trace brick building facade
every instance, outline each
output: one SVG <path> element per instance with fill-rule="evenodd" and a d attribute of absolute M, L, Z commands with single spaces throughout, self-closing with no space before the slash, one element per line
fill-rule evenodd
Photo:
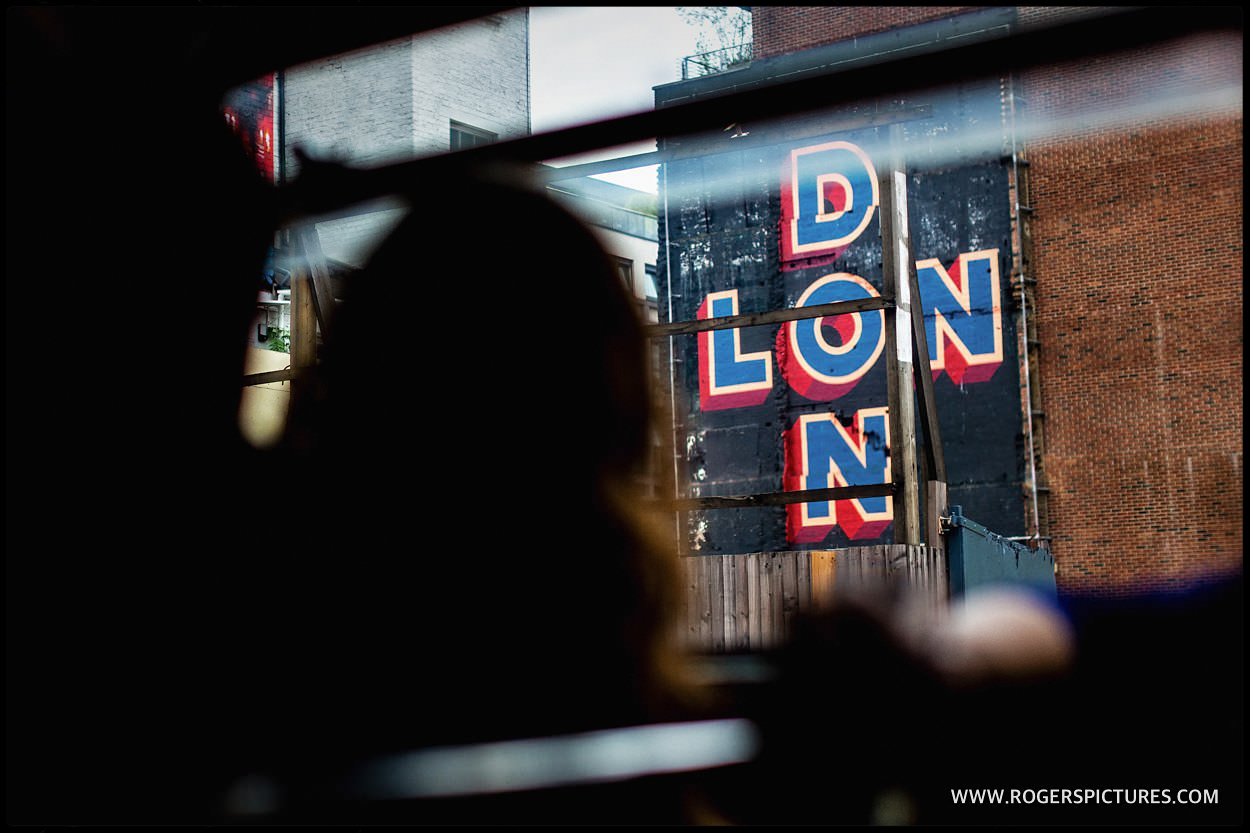
<path fill-rule="evenodd" d="M 1242 553 L 1242 126 L 1239 106 L 1234 115 L 1218 109 L 1173 121 L 1158 114 L 1115 129 L 1099 126 L 1028 138 L 1018 150 L 1028 172 L 1027 251 L 1016 251 L 1014 285 L 1028 289 L 1034 320 L 1019 333 L 1030 342 L 1020 356 L 1031 358 L 1032 403 L 1023 400 L 1022 415 L 1034 425 L 1040 531 L 1051 539 L 1060 592 L 1111 595 L 1167 590 L 1240 569 Z M 1124 55 L 1107 54 L 1078 66 L 1058 65 L 1027 71 L 1007 83 L 1031 124 L 1063 124 L 1096 101 L 1102 110 L 1170 92 L 1215 87 L 1233 64 L 1240 77 L 1240 47 L 1191 40 L 1165 44 Z M 755 60 L 951 17 L 974 7 L 753 7 Z M 1016 7 L 1017 30 L 1085 12 L 1077 7 Z"/>
<path fill-rule="evenodd" d="M 1242 557 L 1242 482 L 1243 374 L 1242 351 L 1243 155 L 1241 118 L 1197 112 L 1180 121 L 1162 119 L 1114 131 L 1092 130 L 1030 144 L 1032 224 L 1043 407 L 1048 415 L 1045 462 L 1050 490 L 1050 519 L 1062 589 L 1131 592 L 1182 585 L 1207 573 L 1239 569 Z M 1218 44 L 1184 41 L 1153 48 L 1149 53 L 1100 57 L 1094 74 L 1068 65 L 1023 74 L 1018 85 L 1035 121 L 1060 120 L 1078 103 L 1097 99 L 1107 106 L 1138 93 L 1165 96 L 1168 86 L 1199 90 L 1217 81 L 1230 57 Z"/>
<path fill-rule="evenodd" d="M 753 56 L 756 60 L 794 52 L 847 39 L 886 31 L 900 27 L 936 20 L 979 7 L 765 7 L 752 7 Z"/>

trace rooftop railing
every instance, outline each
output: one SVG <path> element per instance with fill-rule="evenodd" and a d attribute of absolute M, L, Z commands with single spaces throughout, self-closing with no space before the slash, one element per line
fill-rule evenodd
<path fill-rule="evenodd" d="M 685 57 L 682 62 L 682 81 L 715 74 L 749 64 L 753 56 L 752 43 L 741 43 L 711 51 Z"/>

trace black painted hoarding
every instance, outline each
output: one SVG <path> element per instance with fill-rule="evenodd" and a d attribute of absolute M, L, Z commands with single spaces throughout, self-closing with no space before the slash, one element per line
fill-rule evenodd
<path fill-rule="evenodd" d="M 659 287 L 661 320 L 674 322 L 785 309 L 882 295 L 879 173 L 889 152 L 891 134 L 905 167 L 909 229 L 924 314 L 951 502 L 1001 535 L 1024 534 L 1022 416 L 1014 301 L 1011 291 L 1012 235 L 1007 116 L 998 82 L 986 82 L 906 101 L 860 105 L 785 125 L 736 125 L 718 134 L 670 138 L 659 145 L 671 157 L 662 170 Z M 883 310 L 673 337 L 672 374 L 680 497 L 713 497 L 888 482 L 890 477 Z M 893 500 L 885 497 L 851 501 L 692 511 L 686 518 L 688 551 L 694 555 L 834 547 L 893 542 Z"/>

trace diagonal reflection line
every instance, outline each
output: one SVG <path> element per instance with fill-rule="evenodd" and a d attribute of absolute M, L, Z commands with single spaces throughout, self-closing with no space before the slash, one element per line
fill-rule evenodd
<path fill-rule="evenodd" d="M 431 798 L 489 794 L 617 781 L 644 776 L 698 770 L 749 762 L 758 753 L 760 742 L 756 726 L 743 718 L 627 727 L 561 736 L 419 750 L 371 762 L 356 772 L 348 782 L 350 798 L 369 800 Z"/>

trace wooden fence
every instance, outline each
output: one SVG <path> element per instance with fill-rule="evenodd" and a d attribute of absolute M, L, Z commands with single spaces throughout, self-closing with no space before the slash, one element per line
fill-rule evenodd
<path fill-rule="evenodd" d="M 898 590 L 910 593 L 936 614 L 946 608 L 948 589 L 945 555 L 943 549 L 906 545 L 883 545 L 820 551 L 787 551 L 682 557 L 686 593 L 685 643 L 689 649 L 715 653 L 764 650 L 781 645 L 791 636 L 796 617 L 840 600 Z"/>

